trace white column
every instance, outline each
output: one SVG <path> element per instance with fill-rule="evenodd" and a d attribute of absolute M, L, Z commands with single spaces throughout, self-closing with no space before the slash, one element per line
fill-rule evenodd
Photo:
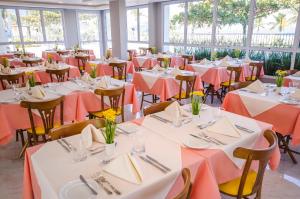
<path fill-rule="evenodd" d="M 154 3 L 150 3 L 148 6 L 148 19 L 149 39 L 149 46 L 155 46 L 160 53 L 163 49 L 163 20 L 162 22 L 163 16 L 163 12 L 161 2 L 156 2 Z"/>
<path fill-rule="evenodd" d="M 217 14 L 217 9 L 219 1 L 220 0 L 213 0 L 213 5 L 214 3 L 213 10 L 213 21 L 212 30 L 211 45 L 212 46 L 211 53 L 214 52 L 215 52 L 216 44 L 216 36 L 217 20 L 218 15 L 217 17 L 218 12 Z"/>
<path fill-rule="evenodd" d="M 115 1 L 110 1 L 109 3 L 110 13 L 111 27 L 112 47 L 112 54 L 114 57 L 118 57 L 122 59 L 127 59 L 127 15 L 126 4 L 126 0 L 119 0 Z"/>
<path fill-rule="evenodd" d="M 79 29 L 77 21 L 76 11 L 74 10 L 65 9 L 64 12 L 64 23 L 65 47 L 68 48 L 72 48 L 76 45 L 79 44 L 79 40 L 78 35 Z"/>
<path fill-rule="evenodd" d="M 300 10 L 299 8 L 298 15 L 297 23 L 296 27 L 295 36 L 293 47 L 293 51 L 291 59 L 291 67 L 289 68 L 294 69 L 295 65 L 296 53 L 299 46 L 298 47 L 300 40 Z"/>
<path fill-rule="evenodd" d="M 252 36 L 253 32 L 254 24 L 256 9 L 256 4 L 255 0 L 251 0 L 250 5 L 249 13 L 248 28 L 247 34 L 246 47 L 245 45 L 246 49 L 246 57 L 249 57 L 249 53 L 251 45 L 252 40 Z"/>

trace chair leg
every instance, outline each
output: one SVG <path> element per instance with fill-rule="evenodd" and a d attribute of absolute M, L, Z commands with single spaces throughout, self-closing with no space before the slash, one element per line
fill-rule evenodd
<path fill-rule="evenodd" d="M 294 164 L 297 164 L 298 163 L 291 149 L 289 148 L 288 143 L 280 133 L 276 133 L 278 138 L 278 143 L 279 147 L 283 149 L 285 153 L 286 151 L 292 160 Z"/>
<path fill-rule="evenodd" d="M 22 146 L 24 146 L 25 142 L 23 131 L 24 130 L 20 130 L 19 134 L 20 134 Z"/>
<path fill-rule="evenodd" d="M 21 159 L 23 156 L 27 147 L 29 146 L 29 141 L 27 140 L 22 148 L 22 149 L 19 155 L 19 159 Z"/>
<path fill-rule="evenodd" d="M 143 106 L 144 96 L 144 92 L 142 92 L 141 106 L 140 108 L 142 111 Z"/>
<path fill-rule="evenodd" d="M 20 141 L 19 140 L 19 129 L 17 129 L 16 132 L 16 142 Z"/>

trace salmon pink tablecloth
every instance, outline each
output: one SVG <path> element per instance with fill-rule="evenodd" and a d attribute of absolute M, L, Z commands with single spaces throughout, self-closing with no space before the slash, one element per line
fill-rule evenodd
<path fill-rule="evenodd" d="M 133 80 L 132 82 L 135 86 L 138 91 L 142 91 L 143 92 L 148 93 L 159 96 L 161 101 L 165 101 L 170 98 L 178 94 L 179 92 L 179 82 L 175 80 L 175 78 L 174 77 L 162 78 L 158 78 L 155 82 L 151 87 L 151 89 L 145 81 L 144 77 L 143 76 L 143 72 L 135 72 L 133 76 Z M 202 90 L 203 88 L 202 82 L 200 77 L 198 76 L 197 76 L 194 89 L 197 90 Z"/>
<path fill-rule="evenodd" d="M 42 54 L 42 58 L 46 60 L 48 60 L 48 56 L 51 56 L 53 60 L 59 62 L 59 61 L 63 61 L 63 60 L 59 54 L 55 51 L 43 51 Z"/>
<path fill-rule="evenodd" d="M 138 56 L 137 56 L 135 57 L 133 57 L 132 61 L 134 65 L 135 68 L 145 68 L 149 69 L 156 65 L 158 63 L 157 61 L 157 57 Z M 184 64 L 184 59 L 179 56 L 171 56 L 171 61 L 170 65 L 171 67 L 178 66 L 183 66 Z"/>
<path fill-rule="evenodd" d="M 0 103 L 0 145 L 4 145 L 8 143 L 11 139 L 15 133 L 16 129 L 25 129 L 30 128 L 30 122 L 28 114 L 27 109 L 23 108 L 17 103 Z M 64 122 L 81 121 L 85 119 L 89 111 L 97 111 L 101 110 L 100 102 L 101 102 L 100 98 L 93 93 L 89 91 L 76 91 L 65 95 L 64 106 Z M 125 87 L 125 105 L 132 105 L 132 112 L 137 113 L 140 109 L 139 103 L 137 97 L 136 91 L 134 85 L 128 83 Z M 42 124 L 39 116 L 35 115 L 36 124 Z M 6 94 L 2 92 L 13 92 L 10 90 L 5 90 L 0 93 L 6 95 Z M 56 111 L 56 118 L 59 119 L 59 111 Z"/>
<path fill-rule="evenodd" d="M 14 58 L 14 54 L 12 53 L 6 53 L 4 54 L 0 54 L 0 58 L 6 58 L 13 59 Z"/>
<path fill-rule="evenodd" d="M 98 77 L 103 76 L 111 76 L 113 75 L 112 68 L 108 63 L 104 63 L 100 61 L 90 61 L 92 62 L 88 62 L 85 67 L 85 71 L 89 73 L 92 69 L 91 66 L 92 64 L 96 64 L 97 67 L 96 72 Z M 133 74 L 135 71 L 134 67 L 133 62 L 129 61 L 127 61 L 127 66 L 126 70 L 127 74 Z M 116 70 L 115 73 L 116 76 L 118 74 Z"/>
<path fill-rule="evenodd" d="M 280 133 L 283 135 L 288 135 L 292 134 L 292 144 L 296 145 L 300 144 L 300 107 L 292 105 L 284 104 L 279 104 L 274 107 L 263 112 L 253 117 L 254 119 L 272 124 L 275 131 Z M 251 117 L 239 94 L 233 92 L 229 92 L 225 97 L 224 101 L 222 106 L 226 109 L 226 111 L 232 112 L 244 116 Z M 259 99 L 257 102 L 259 106 Z"/>

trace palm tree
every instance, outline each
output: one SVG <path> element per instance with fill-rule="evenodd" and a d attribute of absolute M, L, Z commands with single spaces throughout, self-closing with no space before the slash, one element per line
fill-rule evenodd
<path fill-rule="evenodd" d="M 280 13 L 276 16 L 274 16 L 275 21 L 272 24 L 274 25 L 270 28 L 273 29 L 274 29 L 278 27 L 279 32 L 282 32 L 288 25 L 288 20 L 286 18 L 286 14 Z"/>

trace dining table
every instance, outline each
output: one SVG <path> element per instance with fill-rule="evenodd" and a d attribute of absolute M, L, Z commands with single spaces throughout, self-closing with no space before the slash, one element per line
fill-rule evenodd
<path fill-rule="evenodd" d="M 134 199 L 173 198 L 183 189 L 183 182 L 180 171 L 184 168 L 189 168 L 191 172 L 192 189 L 191 190 L 191 199 L 222 199 L 217 185 L 239 177 L 242 173 L 245 161 L 234 157 L 232 153 L 236 147 L 242 147 L 260 149 L 268 146 L 263 134 L 264 130 L 272 129 L 272 125 L 232 113 L 220 110 L 219 108 L 203 105 L 200 114 L 194 117 L 191 113 L 191 104 L 180 107 L 185 111 L 185 115 L 181 119 L 182 123 L 178 126 L 172 122 L 173 118 L 165 111 L 149 115 L 136 120 L 126 122 L 118 125 L 122 130 L 117 134 L 115 139 L 116 147 L 115 152 L 110 160 L 106 161 L 106 155 L 105 150 L 95 154 L 90 149 L 80 148 L 87 154 L 87 158 L 77 162 L 72 154 L 59 144 L 60 140 L 53 141 L 26 149 L 23 184 L 23 198 L 68 198 L 72 193 L 92 195 L 88 187 L 83 184 L 79 188 L 79 176 L 82 175 L 97 193 L 90 198 L 126 198 Z M 131 159 L 137 175 L 132 182 L 123 176 L 124 172 L 131 172 L 126 161 L 121 161 L 127 158 Z M 82 134 L 64 138 L 66 142 L 76 148 L 81 147 Z M 280 159 L 278 146 L 272 155 L 269 164 L 271 169 L 277 169 Z M 144 152 L 134 152 L 137 138 L 143 138 L 145 150 Z M 214 121 L 219 128 L 208 126 L 204 129 L 199 127 L 207 125 L 210 121 Z M 234 130 L 231 125 L 243 126 L 242 130 Z M 228 128 L 227 134 L 222 134 L 221 126 Z M 204 139 L 202 133 L 206 135 L 209 139 Z M 78 185 L 78 189 L 74 188 L 74 183 Z M 104 184 L 103 178 L 109 183 Z M 255 165 L 251 169 L 258 169 Z M 54 165 L 53 162 L 60 162 Z"/>
<path fill-rule="evenodd" d="M 265 84 L 265 92 L 256 92 L 250 91 L 246 88 L 240 89 L 227 93 L 224 99 L 223 103 L 223 107 L 228 111 L 241 115 L 249 117 L 254 119 L 272 124 L 275 131 L 283 135 L 292 135 L 292 145 L 300 145 L 300 100 L 291 99 L 290 94 L 295 92 L 295 88 L 287 88 L 289 87 L 278 88 L 272 84 Z M 281 92 L 285 90 L 286 92 Z"/>
<path fill-rule="evenodd" d="M 175 67 L 175 66 L 179 67 L 184 65 L 184 59 L 179 55 L 172 55 L 164 54 L 160 55 L 156 54 L 152 54 L 150 55 L 134 56 L 132 59 L 132 61 L 134 65 L 135 68 L 143 68 L 150 69 L 156 65 L 158 64 L 157 59 L 158 58 L 171 58 L 171 62 L 170 65 L 171 67 Z"/>
<path fill-rule="evenodd" d="M 136 71 L 135 70 L 133 63 L 134 62 L 117 59 L 115 60 L 100 60 L 88 61 L 86 64 L 85 68 L 85 72 L 89 73 L 91 72 L 93 67 L 96 67 L 96 75 L 99 76 L 113 76 L 113 71 L 112 66 L 108 65 L 111 63 L 116 63 L 127 62 L 126 71 L 127 74 L 132 74 Z M 114 74 L 118 74 L 116 70 Z"/>
<path fill-rule="evenodd" d="M 133 78 L 132 82 L 135 86 L 137 90 L 142 92 L 151 94 L 156 95 L 160 97 L 160 101 L 165 101 L 170 98 L 178 94 L 179 93 L 180 85 L 180 81 L 175 79 L 176 75 L 184 75 L 188 76 L 191 75 L 195 75 L 195 73 L 190 71 L 179 70 L 174 68 L 170 68 L 166 69 L 152 70 L 147 70 L 136 72 L 133 74 Z M 203 89 L 202 79 L 198 76 L 196 76 L 196 78 L 194 86 L 194 90 L 198 91 Z M 183 83 L 183 87 L 185 90 L 185 86 Z"/>
<path fill-rule="evenodd" d="M 60 63 L 55 65 L 55 68 L 50 68 L 43 65 L 38 65 L 30 67 L 22 67 L 12 68 L 10 73 L 8 74 L 12 74 L 25 73 L 25 81 L 27 80 L 28 76 L 28 74 L 33 74 L 36 82 L 40 82 L 41 84 L 45 84 L 51 82 L 51 80 L 50 75 L 45 71 L 48 69 L 54 70 L 58 70 L 68 68 L 70 68 L 69 73 L 69 78 L 71 78 L 80 77 L 80 73 L 78 67 L 73 66 L 62 63 Z M 53 81 L 56 82 L 58 82 L 57 81 L 56 77 L 53 77 Z M 2 85 L 0 85 L 0 90 L 3 90 Z"/>
<path fill-rule="evenodd" d="M 208 61 L 204 63 L 196 63 L 188 64 L 185 69 L 191 71 L 197 72 L 197 74 L 201 77 L 202 81 L 208 84 L 213 85 L 215 91 L 221 88 L 221 83 L 228 81 L 229 81 L 230 75 L 230 74 L 227 70 L 228 65 L 229 66 L 236 67 L 242 67 L 242 72 L 240 77 L 240 81 L 245 81 L 245 77 L 246 78 L 251 76 L 252 67 L 249 65 L 251 61 L 247 60 L 248 61 L 237 59 L 232 59 L 224 62 L 221 60 L 213 61 Z M 262 68 L 260 76 L 264 76 L 264 71 Z"/>
<path fill-rule="evenodd" d="M 27 88 L 17 88 L 0 91 L 0 145 L 4 145 L 10 142 L 17 129 L 26 129 L 30 128 L 30 122 L 27 109 L 21 107 L 19 103 L 23 100 L 33 101 L 42 100 L 48 100 L 64 96 L 64 122 L 80 121 L 84 120 L 90 111 L 97 111 L 101 110 L 101 98 L 94 93 L 94 89 L 100 88 L 99 85 L 101 78 L 97 78 L 92 80 L 70 79 L 72 81 L 48 83 L 42 85 L 46 93 L 46 97 L 43 99 L 38 99 L 32 96 Z M 125 88 L 124 105 L 130 106 L 129 110 L 136 114 L 140 109 L 135 88 L 133 84 L 110 78 L 111 77 L 105 77 L 108 82 L 107 88 L 102 89 L 112 89 L 124 86 Z M 41 119 L 39 115 L 35 115 L 36 123 L 41 125 Z M 110 104 L 108 99 L 104 97 L 104 102 L 107 106 Z M 56 113 L 59 119 L 59 109 Z"/>
<path fill-rule="evenodd" d="M 64 63 L 75 66 L 78 66 L 78 59 L 75 57 L 79 55 L 86 56 L 87 56 L 90 61 L 92 61 L 96 59 L 96 55 L 95 57 L 94 52 L 93 50 L 89 50 L 89 54 L 83 53 L 76 53 L 72 52 L 71 54 L 66 55 L 62 55 L 61 57 Z"/>
<path fill-rule="evenodd" d="M 283 82 L 283 86 L 288 87 L 291 85 L 292 86 L 299 87 L 300 85 L 300 76 L 297 74 L 292 74 L 294 75 L 289 75 L 284 77 Z"/>

